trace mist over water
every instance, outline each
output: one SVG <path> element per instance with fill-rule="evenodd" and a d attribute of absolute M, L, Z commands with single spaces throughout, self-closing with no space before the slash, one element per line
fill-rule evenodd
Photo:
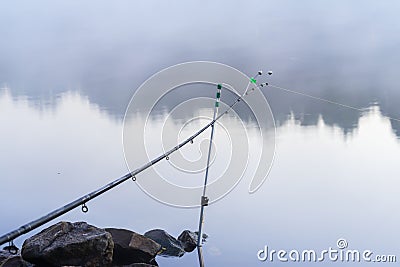
<path fill-rule="evenodd" d="M 138 4 L 123 0 L 117 4 L 104 1 L 88 2 L 84 5 L 67 1 L 56 3 L 45 1 L 38 3 L 25 2 L 22 8 L 11 3 L 2 3 L 0 34 L 3 40 L 0 44 L 0 83 L 7 85 L 11 88 L 13 95 L 26 95 L 38 104 L 53 99 L 60 93 L 71 90 L 78 91 L 88 96 L 89 100 L 121 119 L 132 94 L 145 79 L 161 69 L 177 63 L 195 60 L 208 60 L 220 62 L 233 66 L 251 76 L 259 69 L 275 71 L 270 83 L 283 87 L 308 93 L 359 108 L 367 108 L 373 104 L 380 106 L 384 115 L 398 118 L 399 111 L 395 101 L 399 96 L 397 72 L 399 38 L 397 33 L 400 27 L 395 10 L 399 4 L 395 1 L 380 3 L 373 1 L 336 1 L 332 3 L 325 3 L 310 1 L 251 2 L 233 5 L 229 2 L 185 3 L 171 2 L 168 9 L 165 4 L 152 1 Z M 347 132 L 355 128 L 360 114 L 343 114 L 334 107 L 297 96 L 269 89 L 267 95 L 277 120 L 286 120 L 291 111 L 305 115 L 304 124 L 315 124 L 320 113 L 329 125 L 338 124 Z M 392 122 L 394 131 L 398 132 L 399 123 Z"/>

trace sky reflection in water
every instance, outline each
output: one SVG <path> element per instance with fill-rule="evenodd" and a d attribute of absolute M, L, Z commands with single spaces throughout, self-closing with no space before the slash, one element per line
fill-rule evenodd
<path fill-rule="evenodd" d="M 245 177 L 229 195 L 207 209 L 206 231 L 211 237 L 206 246 L 206 253 L 209 264 L 227 266 L 231 263 L 257 265 L 256 252 L 266 244 L 276 248 L 322 249 L 334 244 L 339 236 L 345 236 L 352 247 L 373 249 L 377 251 L 394 253 L 392 249 L 399 245 L 396 228 L 400 220 L 394 213 L 400 193 L 397 166 L 400 153 L 400 144 L 391 129 L 390 121 L 381 115 L 377 108 L 362 116 L 356 131 L 344 137 L 341 128 L 328 126 L 320 119 L 317 125 L 304 127 L 293 118 L 277 128 L 277 148 L 275 161 L 267 181 L 256 194 L 250 196 L 247 192 L 249 177 Z M 0 98 L 0 119 L 3 125 L 1 135 L 3 153 L 1 158 L 3 207 L 2 212 L 5 219 L 1 226 L 1 232 L 6 232 L 104 184 L 127 171 L 123 157 L 121 139 L 122 124 L 77 93 L 67 93 L 62 95 L 55 109 L 39 110 L 26 99 L 13 100 L 9 92 L 3 92 Z M 140 232 L 153 228 L 163 228 L 177 236 L 183 228 L 197 229 L 198 209 L 180 209 L 166 206 L 150 198 L 131 182 L 127 183 L 89 203 L 90 213 L 82 214 L 79 209 L 64 216 L 60 219 L 76 221 L 84 220 L 99 226 L 113 226 L 130 228 Z M 171 259 L 159 261 L 165 266 L 180 264 L 194 266 L 196 255 L 187 255 L 176 261 Z M 163 121 L 161 117 L 151 121 L 155 128 L 160 128 Z M 146 171 L 139 178 L 146 179 Z"/>

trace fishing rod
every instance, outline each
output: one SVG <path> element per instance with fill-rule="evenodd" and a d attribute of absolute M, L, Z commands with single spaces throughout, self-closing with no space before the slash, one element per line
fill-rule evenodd
<path fill-rule="evenodd" d="M 203 188 L 203 192 L 201 198 L 201 202 L 199 224 L 197 245 L 198 255 L 200 267 L 204 267 L 204 259 L 202 247 L 203 243 L 203 238 L 202 229 L 204 225 L 204 210 L 207 205 L 208 207 L 209 199 L 206 195 L 206 193 L 208 178 L 210 163 L 212 145 L 215 128 L 214 122 L 211 126 L 211 132 L 210 136 L 206 168 L 205 172 L 205 176 Z M 214 109 L 213 117 L 213 121 L 216 121 L 216 117 L 218 113 L 218 111 L 220 100 L 222 85 L 218 83 L 217 88 L 216 99 Z M 238 98 L 235 102 L 229 109 L 229 110 L 241 100 L 243 96 L 248 95 L 249 85 L 247 87 L 243 95 Z M 262 71 L 258 71 L 257 75 L 251 78 L 249 83 L 254 83 L 256 86 L 256 80 L 257 76 L 262 75 Z M 228 112 L 228 111 L 223 112 L 218 118 L 222 117 L 222 116 Z M 259 85 L 262 87 L 269 84 L 267 83 Z M 272 75 L 271 70 L 267 74 Z M 251 88 L 251 92 L 255 90 L 254 88 Z"/>
<path fill-rule="evenodd" d="M 1 236 L 0 237 L 0 246 L 10 241 L 10 246 L 13 246 L 13 240 L 18 237 L 31 231 L 80 206 L 84 213 L 89 212 L 86 203 L 130 179 L 136 182 L 136 175 L 156 164 L 164 159 L 168 159 L 170 155 L 184 146 L 189 143 L 193 143 L 193 140 L 211 126 L 223 116 L 233 109 L 234 106 L 242 100 L 242 99 L 245 94 L 240 96 L 222 113 L 198 131 L 184 141 L 163 154 L 155 158 L 139 168 L 107 184 L 102 187 L 83 196 L 45 215 Z M 256 81 L 253 77 L 249 82 L 252 83 L 257 87 Z M 246 89 L 246 94 L 247 96 L 248 87 Z M 265 85 L 269 85 L 266 82 Z M 250 89 L 254 91 L 254 88 Z"/>
<path fill-rule="evenodd" d="M 204 267 L 204 259 L 202 249 L 202 230 L 204 222 L 204 210 L 205 206 L 208 206 L 209 199 L 206 195 L 206 192 L 208 177 L 210 162 L 211 152 L 213 139 L 215 128 L 215 124 L 214 124 L 212 125 L 211 126 L 211 134 L 209 142 L 208 154 L 207 159 L 207 163 L 205 173 L 205 178 L 203 187 L 203 191 L 201 199 L 201 203 L 199 225 L 197 245 L 200 267 Z M 217 91 L 215 104 L 214 108 L 213 119 L 214 121 L 217 115 L 220 99 L 222 85 L 218 83 L 217 87 Z"/>

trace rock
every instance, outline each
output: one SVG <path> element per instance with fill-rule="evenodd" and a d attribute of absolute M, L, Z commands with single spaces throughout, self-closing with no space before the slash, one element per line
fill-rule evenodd
<path fill-rule="evenodd" d="M 185 251 L 186 252 L 192 252 L 197 246 L 197 244 L 198 234 L 195 233 L 188 230 L 184 230 L 179 236 L 178 239 L 180 242 L 182 247 Z"/>
<path fill-rule="evenodd" d="M 18 248 L 14 247 L 13 246 L 14 250 L 13 251 L 17 253 L 12 253 L 6 249 L 8 248 L 6 247 L 1 251 L 0 252 L 0 266 L 3 267 L 28 267 L 33 266 L 33 265 L 23 260 L 20 254 L 19 252 L 18 254 Z"/>
<path fill-rule="evenodd" d="M 162 246 L 162 250 L 159 254 L 160 256 L 169 257 L 179 257 L 183 256 L 185 252 L 182 247 L 180 242 L 165 231 L 160 229 L 154 229 L 156 230 L 152 230 L 145 233 L 144 236 L 149 238 L 153 240 Z"/>
<path fill-rule="evenodd" d="M 0 264 L 1 267 L 33 267 L 34 265 L 30 263 L 23 260 L 21 256 L 22 255 L 14 255 L 8 258 Z"/>
<path fill-rule="evenodd" d="M 68 222 L 60 222 L 50 227 L 31 237 L 24 242 L 22 249 L 22 258 L 27 261 L 40 266 L 106 266 L 111 264 L 112 260 L 114 243 L 113 243 L 111 234 L 102 229 L 100 229 L 83 222 L 72 223 Z"/>
<path fill-rule="evenodd" d="M 113 239 L 114 244 L 113 257 L 113 265 L 116 266 L 158 266 L 155 260 L 156 255 L 161 249 L 161 245 L 148 238 L 144 236 L 129 230 L 123 229 L 108 228 L 104 229 L 111 234 Z M 140 263 L 148 265 L 128 265 L 133 263 L 138 264 Z"/>
<path fill-rule="evenodd" d="M 15 255 L 13 255 L 13 254 L 6 250 L 1 250 L 0 253 L 0 267 L 2 263 L 7 259 Z"/>

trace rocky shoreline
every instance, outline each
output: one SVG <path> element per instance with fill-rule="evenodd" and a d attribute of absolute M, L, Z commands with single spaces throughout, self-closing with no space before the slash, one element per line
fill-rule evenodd
<path fill-rule="evenodd" d="M 197 233 L 185 229 L 176 239 L 165 231 L 160 229 L 155 229 L 147 232 L 142 235 L 127 229 L 108 228 L 102 229 L 89 224 L 85 222 L 60 222 L 43 230 L 39 233 L 25 240 L 21 250 L 15 248 L 14 251 L 7 247 L 0 251 L 0 267 L 21 267 L 42 266 L 46 267 L 73 266 L 81 266 L 85 267 L 100 266 L 113 266 L 152 267 L 159 266 L 156 260 L 156 256 L 169 257 L 182 257 L 185 253 L 192 252 L 197 246 Z"/>

